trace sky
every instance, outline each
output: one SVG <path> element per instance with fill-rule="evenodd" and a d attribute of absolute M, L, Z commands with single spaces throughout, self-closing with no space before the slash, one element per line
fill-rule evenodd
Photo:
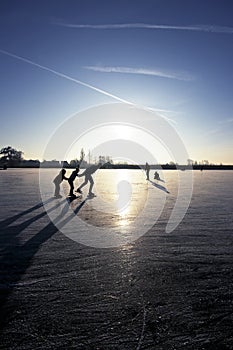
<path fill-rule="evenodd" d="M 38 0 L 5 1 L 0 1 L 0 123 L 1 129 L 0 148 L 9 145 L 24 152 L 25 159 L 43 159 L 49 141 L 62 125 L 76 115 L 75 123 L 69 127 L 75 129 L 77 137 L 91 126 L 86 118 L 91 116 L 82 112 L 90 109 L 94 114 L 96 107 L 111 104 L 113 110 L 118 103 L 151 111 L 155 116 L 150 125 L 145 123 L 144 129 L 150 128 L 156 135 L 158 115 L 169 125 L 168 130 L 174 129 L 187 151 L 189 158 L 199 161 L 206 160 L 213 163 L 233 164 L 233 16 L 233 2 L 229 0 L 113 0 L 109 1 L 97 0 Z M 175 159 L 158 147 L 152 151 L 148 143 L 144 155 L 140 142 L 135 148 L 135 161 L 141 163 L 147 159 L 152 162 L 154 158 L 161 162 L 168 162 Z M 110 156 L 116 148 L 120 150 L 120 141 L 106 139 L 103 133 L 102 141 L 91 146 L 91 151 L 97 150 Z M 124 135 L 120 154 L 125 149 L 133 149 L 135 137 L 130 138 L 137 125 L 131 118 L 129 123 L 134 124 L 128 137 Z M 72 147 L 79 153 L 78 146 L 73 138 L 63 154 L 67 155 Z M 89 148 L 87 138 L 84 148 Z M 50 157 L 57 158 L 56 151 Z M 103 122 L 100 115 L 99 124 Z M 151 151 L 154 157 L 148 156 Z M 168 148 L 173 148 L 172 143 Z"/>

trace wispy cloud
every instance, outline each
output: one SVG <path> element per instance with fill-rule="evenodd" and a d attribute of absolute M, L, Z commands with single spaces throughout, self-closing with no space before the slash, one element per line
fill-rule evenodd
<path fill-rule="evenodd" d="M 105 66 L 106 67 L 100 66 L 84 66 L 83 68 L 99 72 L 110 73 L 115 73 L 132 74 L 143 75 L 154 76 L 179 80 L 188 81 L 194 80 L 194 77 L 187 73 L 183 72 L 172 72 L 160 70 L 140 68 L 123 67 L 119 67 Z"/>
<path fill-rule="evenodd" d="M 223 130 L 220 128 L 214 128 L 216 129 L 211 129 L 203 133 L 203 136 L 209 136 L 217 134 Z"/>
<path fill-rule="evenodd" d="M 233 118 L 228 118 L 224 120 L 219 120 L 218 124 L 225 125 L 226 124 L 233 123 Z"/>
<path fill-rule="evenodd" d="M 177 124 L 177 122 L 173 119 L 164 114 L 164 113 L 168 114 L 166 113 L 175 113 L 172 111 L 163 109 L 159 109 L 151 107 L 146 107 L 146 111 L 147 110 L 154 112 L 159 113 L 164 119 L 173 124 Z"/>
<path fill-rule="evenodd" d="M 205 136 L 207 136 L 219 134 L 225 132 L 226 128 L 229 130 L 230 130 L 229 128 L 229 124 L 233 123 L 233 118 L 226 118 L 228 119 L 220 120 L 217 122 L 217 127 L 213 129 L 211 129 L 205 133 Z"/>
<path fill-rule="evenodd" d="M 144 23 L 134 23 L 112 24 L 75 24 L 69 23 L 55 22 L 55 24 L 66 27 L 70 28 L 87 29 L 100 29 L 104 30 L 113 29 L 138 29 L 161 30 L 172 30 L 191 31 L 217 33 L 233 34 L 233 29 L 232 27 L 212 25 L 189 25 L 185 26 L 167 25 L 148 24 Z"/>

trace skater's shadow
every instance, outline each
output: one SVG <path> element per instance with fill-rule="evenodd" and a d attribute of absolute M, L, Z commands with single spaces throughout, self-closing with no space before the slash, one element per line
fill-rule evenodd
<path fill-rule="evenodd" d="M 65 225 L 76 215 L 85 203 L 87 199 L 84 199 L 81 203 L 77 203 L 77 206 L 64 218 L 64 213 L 68 211 L 70 206 L 66 199 L 58 202 L 50 207 L 46 211 L 42 209 L 44 204 L 48 205 L 55 199 L 50 199 L 42 204 L 42 202 L 22 212 L 0 222 L 0 248 L 1 252 L 0 265 L 0 328 L 6 325 L 8 321 L 9 311 L 7 307 L 7 301 L 11 293 L 30 265 L 35 254 L 39 251 L 40 247 Z M 21 243 L 19 235 L 29 226 L 42 218 L 49 213 L 60 208 L 61 208 L 60 212 L 54 220 L 41 229 L 34 235 L 24 243 Z M 15 225 L 11 225 L 16 221 L 29 213 L 30 218 L 21 223 Z M 32 212 L 39 210 L 39 212 L 31 218 Z"/>
<path fill-rule="evenodd" d="M 47 204 L 54 201 L 56 199 L 53 197 L 44 202 L 41 202 L 30 208 L 23 211 L 22 212 L 15 215 L 4 220 L 0 221 L 0 228 L 3 228 L 11 224 L 15 221 L 23 216 L 28 214 L 34 211 L 35 211 L 40 208 L 43 207 L 44 204 Z M 44 216 L 46 214 L 45 212 Z"/>
<path fill-rule="evenodd" d="M 155 187 L 169 194 L 170 192 L 166 189 L 167 188 L 157 183 L 150 180 L 149 182 Z"/>
<path fill-rule="evenodd" d="M 155 179 L 155 180 L 165 183 L 165 181 L 164 180 L 159 178 L 160 179 Z"/>

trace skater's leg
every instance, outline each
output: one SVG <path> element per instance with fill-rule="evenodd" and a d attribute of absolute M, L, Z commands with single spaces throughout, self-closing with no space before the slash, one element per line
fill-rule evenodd
<path fill-rule="evenodd" d="M 77 188 L 77 192 L 80 192 L 83 187 L 88 183 L 88 179 L 86 175 L 85 177 L 85 181 Z"/>
<path fill-rule="evenodd" d="M 60 195 L 60 185 L 56 183 L 55 184 L 55 191 L 54 196 L 57 197 Z"/>
<path fill-rule="evenodd" d="M 69 196 L 74 196 L 73 189 L 74 191 L 74 186 L 73 181 L 69 181 L 70 189 L 70 190 Z"/>
<path fill-rule="evenodd" d="M 94 182 L 92 176 L 90 176 L 89 179 L 90 185 L 89 190 L 89 194 L 92 194 L 92 189 L 94 185 Z"/>

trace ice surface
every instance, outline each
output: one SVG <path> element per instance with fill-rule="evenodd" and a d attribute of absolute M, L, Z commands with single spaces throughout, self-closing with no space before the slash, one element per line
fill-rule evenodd
<path fill-rule="evenodd" d="M 103 170 L 96 174 L 94 191 L 98 196 L 90 200 L 77 199 L 67 205 L 68 183 L 61 188 L 62 199 L 52 199 L 54 189 L 52 181 L 58 171 L 54 169 L 44 169 L 45 177 L 42 197 L 47 203 L 43 206 L 40 193 L 38 169 L 10 169 L 0 172 L 1 206 L 0 210 L 1 288 L 1 349 L 165 349 L 231 349 L 233 342 L 232 330 L 233 294 L 233 200 L 232 171 L 195 171 L 193 194 L 191 204 L 183 220 L 173 232 L 168 234 L 165 229 L 176 200 L 178 188 L 177 171 L 163 171 L 164 183 L 160 183 L 169 193 L 145 181 L 142 173 L 134 170 L 129 171 Z M 109 228 L 109 232 L 128 237 L 133 233 L 134 221 L 147 206 L 140 223 L 148 229 L 141 237 L 122 246 L 97 248 L 77 242 L 62 233 L 65 224 L 74 221 L 69 227 L 78 232 L 76 216 L 85 224 L 87 233 L 98 228 Z"/>

